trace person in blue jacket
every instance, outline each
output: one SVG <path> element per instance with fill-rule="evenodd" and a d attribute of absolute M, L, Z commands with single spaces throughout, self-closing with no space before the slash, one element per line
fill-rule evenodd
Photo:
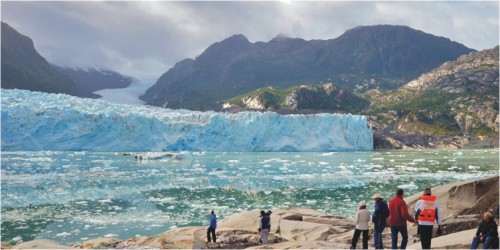
<path fill-rule="evenodd" d="M 215 212 L 214 214 L 214 210 L 211 210 L 211 212 L 209 226 L 207 230 L 207 242 L 209 243 L 211 240 L 212 237 L 214 244 L 216 241 L 216 237 L 215 230 L 217 226 L 217 218 Z"/>
<path fill-rule="evenodd" d="M 375 209 L 372 217 L 372 221 L 374 224 L 374 241 L 375 249 L 382 249 L 384 248 L 382 238 L 382 233 L 387 226 L 387 219 L 389 215 L 389 211 L 387 203 L 381 196 L 380 194 L 374 194 L 373 198 L 375 202 Z"/>

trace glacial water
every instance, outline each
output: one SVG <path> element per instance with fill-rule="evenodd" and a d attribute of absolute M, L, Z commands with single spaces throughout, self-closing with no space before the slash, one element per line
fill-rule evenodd
<path fill-rule="evenodd" d="M 1 241 L 13 244 L 38 238 L 51 239 L 67 244 L 99 237 L 115 237 L 124 239 L 139 235 L 154 235 L 176 227 L 208 224 L 208 212 L 214 208 L 220 219 L 235 213 L 256 209 L 271 209 L 283 207 L 308 206 L 329 214 L 335 214 L 352 217 L 360 200 L 368 201 L 368 207 L 373 210 L 373 202 L 370 197 L 375 193 L 380 193 L 387 198 L 392 197 L 396 187 L 402 187 L 410 195 L 421 191 L 424 186 L 435 186 L 459 180 L 475 179 L 499 174 L 499 150 L 463 150 L 457 151 L 435 150 L 418 151 L 388 151 L 321 153 L 308 152 L 266 153 L 239 153 L 189 152 L 154 161 L 136 161 L 134 154 L 91 152 L 1 152 Z"/>

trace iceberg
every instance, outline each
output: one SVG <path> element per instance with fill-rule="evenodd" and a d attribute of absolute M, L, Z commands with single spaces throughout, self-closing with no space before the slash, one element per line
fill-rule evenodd
<path fill-rule="evenodd" d="M 86 99 L 60 94 L 52 94 L 22 90 L 12 90 L 2 89 L 1 102 L 1 141 L 2 151 L 103 151 L 107 152 L 126 151 L 207 151 L 211 152 L 294 151 L 364 151 L 373 150 L 373 132 L 367 121 L 366 116 L 338 114 L 281 115 L 273 112 L 248 112 L 230 113 L 206 112 L 167 109 L 143 105 L 135 105 L 115 104 L 100 100 Z"/>

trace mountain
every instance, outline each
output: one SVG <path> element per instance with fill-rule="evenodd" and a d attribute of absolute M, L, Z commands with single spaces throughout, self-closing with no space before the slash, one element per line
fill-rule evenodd
<path fill-rule="evenodd" d="M 30 38 L 19 33 L 7 24 L 2 22 L 1 27 L 1 87 L 7 89 L 15 89 L 13 88 L 53 93 L 64 93 L 74 95 L 76 94 L 76 88 L 70 78 L 60 72 L 52 66 L 35 50 L 33 42 Z"/>
<path fill-rule="evenodd" d="M 353 93 L 348 90 L 337 87 L 330 83 L 319 85 L 301 85 L 283 89 L 272 87 L 263 88 L 231 98 L 223 104 L 223 108 L 230 111 L 253 110 L 271 110 L 283 113 L 311 113 L 324 112 L 347 113 L 367 115 L 374 130 L 375 148 L 391 148 L 420 147 L 430 148 L 441 147 L 449 148 L 472 147 L 478 148 L 498 146 L 499 120 L 499 46 L 493 48 L 460 56 L 457 60 L 449 61 L 409 82 L 396 90 L 373 89 L 362 93 Z"/>
<path fill-rule="evenodd" d="M 463 55 L 455 61 L 450 61 L 408 83 L 396 91 L 382 91 L 372 90 L 365 93 L 364 97 L 370 100 L 371 108 L 367 113 L 372 116 L 371 121 L 375 131 L 376 143 L 390 143 L 389 147 L 398 147 L 415 144 L 415 138 L 419 140 L 418 144 L 425 147 L 435 145 L 446 140 L 451 144 L 460 147 L 469 144 L 471 140 L 478 139 L 490 143 L 484 138 L 496 138 L 497 142 L 490 146 L 498 146 L 499 120 L 499 47 Z"/>
<path fill-rule="evenodd" d="M 394 89 L 422 74 L 435 68 L 447 61 L 456 59 L 461 55 L 475 51 L 448 39 L 435 36 L 403 26 L 378 25 L 360 27 L 347 31 L 338 38 L 327 40 L 316 40 L 306 41 L 302 39 L 279 36 L 267 42 L 250 43 L 244 35 L 236 35 L 211 45 L 195 59 L 187 59 L 180 62 L 161 76 L 155 84 L 140 98 L 149 104 L 159 106 L 173 108 L 183 108 L 199 110 L 213 109 L 232 97 L 250 92 L 262 87 L 273 86 L 279 88 L 286 88 L 306 83 L 332 82 L 336 86 L 352 91 L 364 92 L 371 88 Z"/>
<path fill-rule="evenodd" d="M 76 69 L 60 67 L 56 66 L 62 73 L 70 78 L 75 84 L 77 92 L 77 96 L 81 97 L 98 98 L 101 96 L 92 93 L 96 91 L 103 89 L 108 89 L 125 88 L 129 86 L 132 81 L 131 77 L 124 76 L 117 72 L 109 70 L 101 69 L 90 68 L 86 70 L 80 69 Z"/>
<path fill-rule="evenodd" d="M 281 113 L 316 113 L 320 112 L 337 113 L 359 113 L 369 105 L 369 101 L 356 95 L 349 91 L 335 86 L 331 83 L 319 85 L 302 85 L 284 89 L 279 89 L 271 87 L 257 89 L 256 91 L 232 98 L 222 105 L 225 110 L 246 110 L 250 109 L 257 110 L 270 110 L 277 111 Z"/>

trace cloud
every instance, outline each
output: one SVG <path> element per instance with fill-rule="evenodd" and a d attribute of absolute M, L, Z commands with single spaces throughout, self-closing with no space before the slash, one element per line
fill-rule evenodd
<path fill-rule="evenodd" d="M 286 2 L 169 2 L 161 1 L 83 2 L 63 1 L 47 2 L 4 2 L 2 4 L 2 21 L 6 22 L 23 34 L 32 38 L 38 51 L 49 61 L 57 65 L 73 67 L 98 67 L 110 69 L 138 78 L 146 82 L 153 82 L 177 62 L 185 58 L 194 58 L 210 45 L 234 34 L 243 34 L 252 42 L 270 40 L 278 34 L 307 39 L 331 39 L 339 36 L 346 30 L 362 25 L 388 24 L 405 25 L 436 35 L 446 37 L 478 50 L 492 47 L 499 44 L 499 2 L 362 2 L 354 1 Z"/>

